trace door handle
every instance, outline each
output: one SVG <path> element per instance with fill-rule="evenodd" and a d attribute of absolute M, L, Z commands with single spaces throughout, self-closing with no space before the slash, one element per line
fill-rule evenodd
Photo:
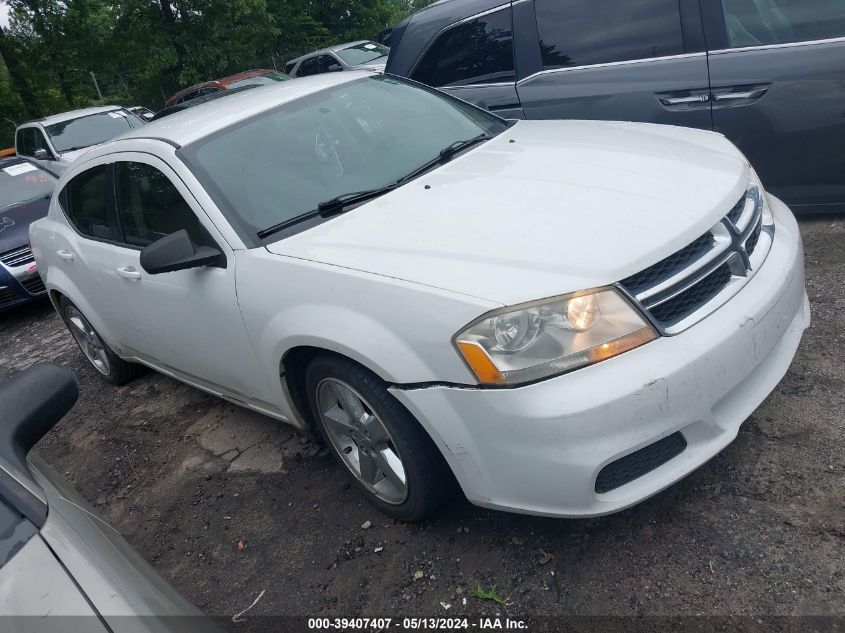
<path fill-rule="evenodd" d="M 60 259 L 67 261 L 72 261 L 76 258 L 73 253 L 62 249 L 55 252 Z"/>
<path fill-rule="evenodd" d="M 129 266 L 130 267 L 121 267 L 117 268 L 117 272 L 120 277 L 131 280 L 137 280 L 141 279 L 141 273 L 133 267 Z"/>
<path fill-rule="evenodd" d="M 667 106 L 688 104 L 693 103 L 705 103 L 709 101 L 711 95 L 704 93 L 706 94 L 700 94 L 681 97 L 661 97 L 660 100 L 662 104 Z"/>
<path fill-rule="evenodd" d="M 756 100 L 763 96 L 768 90 L 769 86 L 761 86 L 757 87 L 753 87 L 742 90 L 731 91 L 731 88 L 721 89 L 726 91 L 713 90 L 713 100 L 717 102 L 726 102 L 742 100 Z"/>

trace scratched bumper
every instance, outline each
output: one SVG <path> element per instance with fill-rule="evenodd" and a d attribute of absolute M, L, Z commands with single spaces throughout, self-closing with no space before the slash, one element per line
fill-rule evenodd
<path fill-rule="evenodd" d="M 772 391 L 788 369 L 811 315 L 804 287 L 803 251 L 798 227 L 789 209 L 772 197 L 771 204 L 776 223 L 774 243 L 766 261 L 749 283 L 723 307 L 679 336 L 661 338 L 613 360 L 519 389 L 496 390 L 437 387 L 392 392 L 420 420 L 439 444 L 469 500 L 478 505 L 517 512 L 555 516 L 595 516 L 615 512 L 638 503 L 684 477 L 717 454 L 735 438 L 742 423 Z M 626 484 L 603 494 L 595 492 L 595 480 L 604 466 L 676 432 L 683 434 L 687 447 L 671 460 Z"/>

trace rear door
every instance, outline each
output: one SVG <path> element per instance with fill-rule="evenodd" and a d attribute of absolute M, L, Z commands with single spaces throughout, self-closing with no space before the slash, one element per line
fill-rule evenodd
<path fill-rule="evenodd" d="M 845 2 L 841 0 L 715 0 L 702 3 L 707 35 L 712 86 L 714 127 L 736 143 L 757 170 L 766 188 L 797 210 L 845 211 L 845 23 Z"/>
<path fill-rule="evenodd" d="M 696 0 L 567 0 L 536 0 L 526 3 L 515 21 L 519 42 L 532 43 L 537 50 L 535 65 L 521 64 L 517 91 L 527 119 L 592 119 L 654 122 L 709 129 L 711 125 L 708 69 L 700 14 Z"/>
<path fill-rule="evenodd" d="M 512 17 L 510 4 L 469 17 L 447 27 L 435 36 L 409 74 L 410 78 L 425 84 L 439 88 L 457 97 L 485 108 L 505 118 L 524 118 L 517 96 Z"/>

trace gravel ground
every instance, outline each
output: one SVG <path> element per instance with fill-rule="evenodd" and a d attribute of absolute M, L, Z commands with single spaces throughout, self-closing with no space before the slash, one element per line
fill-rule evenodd
<path fill-rule="evenodd" d="M 552 520 L 485 511 L 458 500 L 430 522 L 411 526 L 389 520 L 366 504 L 330 456 L 286 427 L 150 371 L 126 386 L 115 388 L 97 379 L 46 302 L 0 316 L 0 377 L 5 378 L 41 359 L 68 365 L 79 376 L 82 394 L 75 408 L 36 449 L 94 505 L 164 577 L 206 613 L 229 618 L 265 592 L 250 615 L 348 616 L 573 615 L 653 616 L 845 615 L 845 292 L 845 220 L 839 217 L 802 220 L 813 322 L 785 379 L 743 426 L 736 441 L 704 467 L 656 497 L 620 514 L 592 520 Z M 506 607 L 468 596 L 479 585 L 496 585 Z"/>

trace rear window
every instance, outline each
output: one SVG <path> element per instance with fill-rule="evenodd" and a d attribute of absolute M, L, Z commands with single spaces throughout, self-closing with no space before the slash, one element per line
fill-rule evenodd
<path fill-rule="evenodd" d="M 512 31 L 510 8 L 455 25 L 437 37 L 413 71 L 412 79 L 435 87 L 511 82 L 515 80 L 514 69 Z"/>
<path fill-rule="evenodd" d="M 580 66 L 669 56 L 683 53 L 683 45 L 680 12 L 678 0 L 639 0 L 635 2 L 620 2 L 616 0 L 534 0 L 543 67 L 547 69 Z"/>

